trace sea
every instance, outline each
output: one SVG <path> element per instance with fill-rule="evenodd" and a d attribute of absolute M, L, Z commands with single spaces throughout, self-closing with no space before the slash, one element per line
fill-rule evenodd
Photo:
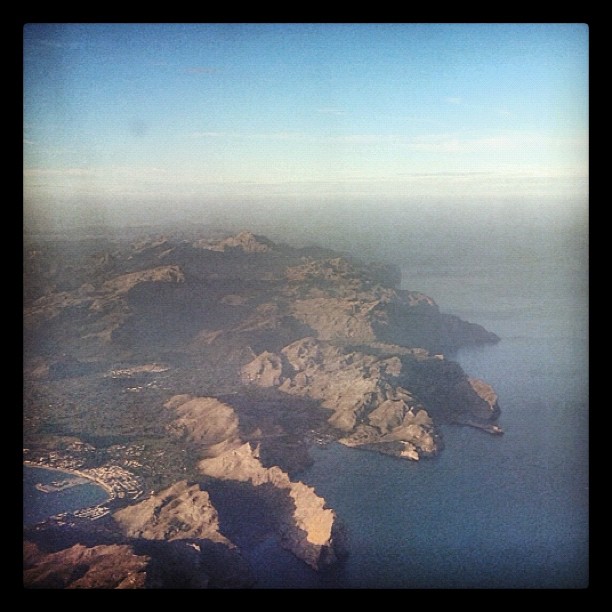
<path fill-rule="evenodd" d="M 314 464 L 297 477 L 315 488 L 344 521 L 350 550 L 347 560 L 331 570 L 317 574 L 297 562 L 271 539 L 246 552 L 257 570 L 260 588 L 430 589 L 580 589 L 589 586 L 589 498 L 588 221 L 585 207 L 563 209 L 511 211 L 473 223 L 435 223 L 412 230 L 408 221 L 396 217 L 395 227 L 378 227 L 379 240 L 362 243 L 369 256 L 379 254 L 402 267 L 402 287 L 430 295 L 442 310 L 483 326 L 502 338 L 498 344 L 465 348 L 446 358 L 457 360 L 468 375 L 486 380 L 498 393 L 504 436 L 494 436 L 470 427 L 442 426 L 445 448 L 436 458 L 412 462 L 334 444 L 312 450 Z"/>

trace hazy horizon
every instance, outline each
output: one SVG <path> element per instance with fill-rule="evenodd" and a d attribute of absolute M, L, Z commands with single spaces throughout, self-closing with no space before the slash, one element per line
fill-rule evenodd
<path fill-rule="evenodd" d="M 145 224 L 200 223 L 258 226 L 345 222 L 351 211 L 371 210 L 372 215 L 402 211 L 438 215 L 443 223 L 457 222 L 462 216 L 512 214 L 519 208 L 523 217 L 560 207 L 584 212 L 588 196 L 588 27 L 584 24 L 27 24 L 24 29 L 24 228 L 67 229 L 90 225 L 116 227 Z"/>

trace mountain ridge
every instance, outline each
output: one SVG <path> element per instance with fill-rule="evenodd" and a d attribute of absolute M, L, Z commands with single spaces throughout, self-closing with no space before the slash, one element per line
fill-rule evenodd
<path fill-rule="evenodd" d="M 415 461 L 444 452 L 440 425 L 455 423 L 499 434 L 497 396 L 487 383 L 470 378 L 445 355 L 465 345 L 497 342 L 500 338 L 480 326 L 441 312 L 437 304 L 422 292 L 400 289 L 401 274 L 396 265 L 369 263 L 325 249 L 290 247 L 245 230 L 233 235 L 210 238 L 175 238 L 169 234 L 149 236 L 134 242 L 108 243 L 109 250 L 91 252 L 91 244 L 72 241 L 66 251 L 41 245 L 26 252 L 24 313 L 25 439 L 28 455 L 42 465 L 62 462 L 97 468 L 99 473 L 134 474 L 144 490 L 111 500 L 108 513 L 96 523 L 74 517 L 52 519 L 26 532 L 26 541 L 36 534 L 40 555 L 47 554 L 44 534 L 60 530 L 68 542 L 76 530 L 92 534 L 87 544 L 107 545 L 101 533 L 118 545 L 132 546 L 150 532 L 156 541 L 130 550 L 154 551 L 138 561 L 140 570 L 150 563 L 159 584 L 158 554 L 184 554 L 191 577 L 195 567 L 214 567 L 212 585 L 224 584 L 223 573 L 242 586 L 253 583 L 236 547 L 225 534 L 236 532 L 223 503 L 224 495 L 244 496 L 264 508 L 274 500 L 278 507 L 253 528 L 270 534 L 301 560 L 317 570 L 342 561 L 348 548 L 341 519 L 317 492 L 292 476 L 309 464 L 308 445 L 317 439 Z M 178 527 L 197 548 L 181 553 L 173 535 Z M 221 532 L 185 526 L 189 516 L 221 527 Z M 152 582 L 140 577 L 136 584 L 146 586 Z M 190 579 L 188 584 L 210 585 Z"/>

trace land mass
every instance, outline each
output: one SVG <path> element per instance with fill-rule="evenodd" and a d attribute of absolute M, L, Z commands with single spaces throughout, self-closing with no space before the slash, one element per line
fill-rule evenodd
<path fill-rule="evenodd" d="M 497 394 L 485 381 L 469 378 L 449 355 L 465 345 L 497 342 L 500 338 L 480 326 L 442 312 L 429 296 L 400 288 L 401 272 L 395 265 L 363 262 L 326 249 L 290 247 L 246 231 L 230 236 L 152 236 L 135 241 L 96 238 L 27 242 L 25 249 L 24 371 L 25 375 L 24 459 L 34 464 L 73 471 L 104 484 L 112 498 L 99 507 L 61 515 L 24 529 L 24 584 L 30 587 L 75 588 L 252 587 L 254 571 L 241 555 L 241 544 L 251 538 L 272 537 L 316 571 L 340 562 L 351 550 L 341 518 L 314 489 L 300 481 L 299 473 L 310 464 L 310 445 L 334 442 L 415 462 L 443 451 L 442 427 L 447 424 L 468 425 L 499 435 Z M 240 503 L 256 512 L 245 535 L 239 510 Z M 75 564 L 85 572 L 70 573 Z"/>

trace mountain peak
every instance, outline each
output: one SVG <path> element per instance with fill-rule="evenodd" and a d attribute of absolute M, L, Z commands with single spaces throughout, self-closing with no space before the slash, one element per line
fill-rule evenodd
<path fill-rule="evenodd" d="M 241 248 L 246 252 L 254 253 L 255 252 L 268 252 L 274 249 L 276 245 L 265 237 L 257 235 L 250 231 L 245 230 L 224 240 L 221 244 L 223 244 L 225 248 Z"/>
<path fill-rule="evenodd" d="M 277 245 L 263 236 L 254 234 L 252 231 L 244 230 L 234 235 L 213 243 L 205 240 L 200 240 L 193 244 L 197 247 L 215 251 L 225 251 L 231 248 L 237 248 L 241 249 L 246 253 L 266 253 L 275 249 Z"/>

